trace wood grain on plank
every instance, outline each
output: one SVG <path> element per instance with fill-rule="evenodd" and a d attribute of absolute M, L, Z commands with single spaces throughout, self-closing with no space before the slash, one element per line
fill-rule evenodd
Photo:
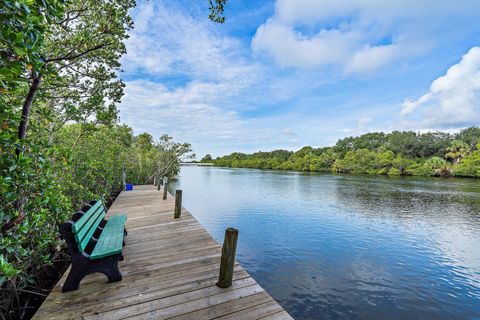
<path fill-rule="evenodd" d="M 133 191 L 122 192 L 115 201 L 107 213 L 107 217 L 113 214 L 126 214 L 128 218 L 126 224 L 128 234 L 123 252 L 126 260 L 119 264 L 123 274 L 123 281 L 108 284 L 104 275 L 97 274 L 89 275 L 82 281 L 78 290 L 66 293 L 60 291 L 68 272 L 61 278 L 34 317 L 34 319 L 211 319 L 293 319 L 272 298 L 239 264 L 235 262 L 233 282 L 231 287 L 223 289 L 215 285 L 219 273 L 221 246 L 185 208 L 182 208 L 180 219 L 174 219 L 175 200 L 169 193 L 166 200 L 162 200 L 163 190 L 158 191 L 155 186 L 135 186 Z"/>

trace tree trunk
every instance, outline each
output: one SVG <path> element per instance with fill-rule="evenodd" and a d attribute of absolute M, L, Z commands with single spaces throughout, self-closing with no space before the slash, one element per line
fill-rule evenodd
<path fill-rule="evenodd" d="M 21 140 L 26 138 L 27 124 L 28 124 L 30 109 L 35 97 L 37 91 L 40 85 L 42 76 L 41 74 L 37 76 L 34 75 L 32 84 L 30 86 L 29 91 L 23 105 L 22 112 L 22 117 L 19 125 L 18 132 L 18 138 Z"/>

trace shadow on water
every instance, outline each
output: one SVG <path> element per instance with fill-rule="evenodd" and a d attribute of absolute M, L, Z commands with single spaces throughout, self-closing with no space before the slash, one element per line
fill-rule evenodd
<path fill-rule="evenodd" d="M 237 169 L 183 167 L 178 185 L 184 190 L 184 204 L 210 232 L 216 238 L 222 242 L 225 227 L 234 226 L 240 230 L 238 253 L 238 260 L 296 319 L 480 319 L 480 199 L 480 183 L 476 180 L 335 175 Z"/>

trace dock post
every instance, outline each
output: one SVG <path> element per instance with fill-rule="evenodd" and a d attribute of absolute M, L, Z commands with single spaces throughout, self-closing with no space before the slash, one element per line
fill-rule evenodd
<path fill-rule="evenodd" d="M 157 185 L 157 181 L 156 177 L 154 177 L 153 184 L 155 187 Z"/>
<path fill-rule="evenodd" d="M 175 199 L 175 205 L 174 218 L 176 219 L 180 218 L 182 205 L 182 190 L 176 190 Z"/>
<path fill-rule="evenodd" d="M 234 228 L 227 228 L 225 233 L 225 237 L 222 249 L 221 262 L 220 266 L 219 279 L 216 285 L 221 288 L 227 288 L 232 285 L 235 256 L 239 231 Z"/>
<path fill-rule="evenodd" d="M 159 177 L 156 182 L 157 182 L 157 186 L 156 184 L 157 188 L 158 192 L 161 188 L 161 180 Z"/>
<path fill-rule="evenodd" d="M 167 191 L 168 181 L 167 177 L 164 177 L 163 190 L 163 200 L 166 200 L 167 198 Z"/>

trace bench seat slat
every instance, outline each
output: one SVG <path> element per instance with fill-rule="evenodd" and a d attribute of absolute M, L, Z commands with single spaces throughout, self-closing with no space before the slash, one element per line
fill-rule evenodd
<path fill-rule="evenodd" d="M 120 215 L 114 215 L 109 217 L 108 220 L 108 224 L 112 224 L 111 225 L 119 228 L 123 228 L 126 220 L 127 219 L 126 215 L 122 214 L 118 214 Z"/>
<path fill-rule="evenodd" d="M 107 222 L 90 257 L 92 259 L 97 259 L 115 254 L 122 252 L 123 245 L 124 231 L 124 226 L 126 219 L 126 215 L 117 215 L 109 217 Z"/>
<path fill-rule="evenodd" d="M 122 233 L 118 232 L 117 234 L 108 236 L 101 236 L 94 250 L 90 256 L 91 259 L 97 259 L 115 254 L 122 252 L 123 238 L 123 230 Z"/>

